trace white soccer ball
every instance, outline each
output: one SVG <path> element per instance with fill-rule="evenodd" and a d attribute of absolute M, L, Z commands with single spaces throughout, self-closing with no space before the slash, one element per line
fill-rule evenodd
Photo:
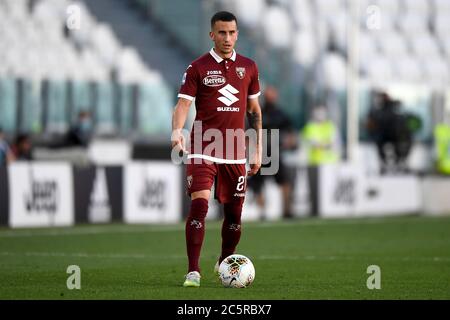
<path fill-rule="evenodd" d="M 222 283 L 225 287 L 242 288 L 248 287 L 255 279 L 255 269 L 253 264 L 249 258 L 245 256 L 238 254 L 233 254 L 224 259 L 221 263 L 219 267 L 219 277 Z"/>

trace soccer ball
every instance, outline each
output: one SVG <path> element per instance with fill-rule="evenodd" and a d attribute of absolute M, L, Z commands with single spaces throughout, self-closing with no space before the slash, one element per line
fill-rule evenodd
<path fill-rule="evenodd" d="M 225 287 L 242 288 L 248 287 L 255 279 L 255 269 L 252 262 L 248 257 L 238 254 L 233 254 L 224 259 L 221 263 L 219 267 L 219 277 L 222 283 Z"/>

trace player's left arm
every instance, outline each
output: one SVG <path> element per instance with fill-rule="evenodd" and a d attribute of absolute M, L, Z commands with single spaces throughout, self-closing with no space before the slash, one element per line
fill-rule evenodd
<path fill-rule="evenodd" d="M 262 114 L 260 105 L 257 97 L 255 98 L 249 98 L 247 105 L 247 116 L 250 127 L 256 131 L 256 141 L 255 152 L 249 155 L 250 159 L 249 158 L 250 166 L 250 171 L 247 172 L 248 176 L 252 176 L 256 174 L 261 167 L 262 157 Z"/>

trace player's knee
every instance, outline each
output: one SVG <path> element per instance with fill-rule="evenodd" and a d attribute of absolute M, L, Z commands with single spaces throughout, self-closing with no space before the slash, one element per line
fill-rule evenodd
<path fill-rule="evenodd" d="M 191 199 L 194 200 L 199 199 L 197 198 L 209 199 L 210 197 L 210 190 L 200 190 L 202 191 L 197 191 L 192 193 L 191 195 Z"/>
<path fill-rule="evenodd" d="M 197 198 L 191 201 L 191 206 L 189 214 L 189 218 L 191 219 L 204 220 L 206 216 L 208 209 L 208 200 L 203 198 Z"/>

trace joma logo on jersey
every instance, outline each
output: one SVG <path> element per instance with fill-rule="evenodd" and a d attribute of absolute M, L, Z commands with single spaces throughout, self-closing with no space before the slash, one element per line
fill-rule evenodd
<path fill-rule="evenodd" d="M 213 70 L 211 71 L 207 71 L 207 76 L 212 75 L 220 75 L 223 73 L 219 70 Z"/>
<path fill-rule="evenodd" d="M 220 86 L 226 83 L 226 78 L 220 75 L 209 75 L 203 79 L 203 84 L 207 86 L 213 87 Z"/>
<path fill-rule="evenodd" d="M 239 91 L 238 90 L 229 84 L 224 87 L 221 89 L 217 91 L 223 95 L 217 99 L 226 105 L 226 106 L 230 106 L 236 102 L 239 101 L 239 98 L 238 98 L 234 95 L 239 93 Z"/>

